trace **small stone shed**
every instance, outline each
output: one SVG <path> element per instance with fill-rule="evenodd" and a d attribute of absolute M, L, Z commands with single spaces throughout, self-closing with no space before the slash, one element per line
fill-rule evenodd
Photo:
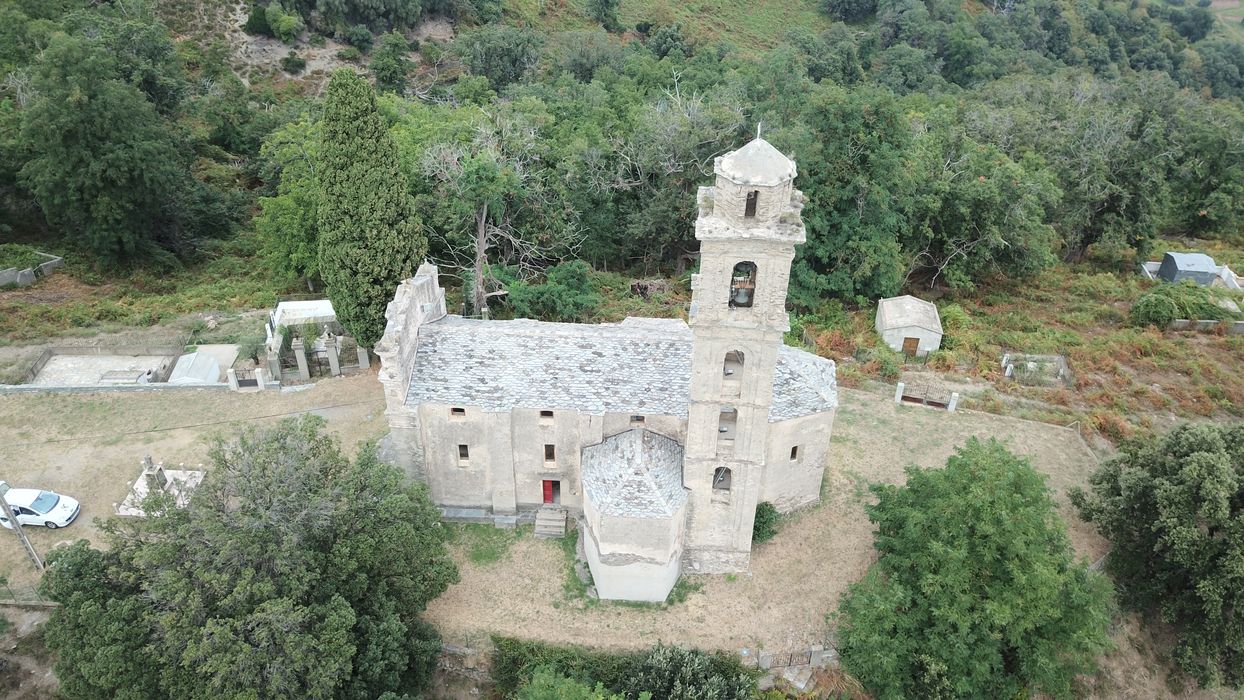
<path fill-rule="evenodd" d="M 1210 286 L 1219 277 L 1219 267 L 1211 256 L 1201 253 L 1166 252 L 1158 270 L 1158 277 L 1164 281 L 1174 283 L 1186 280 L 1190 280 L 1201 286 Z"/>
<path fill-rule="evenodd" d="M 940 347 L 943 332 L 937 307 L 930 302 L 908 295 L 879 300 L 876 316 L 875 328 L 886 344 L 896 351 L 911 356 L 924 356 Z"/>

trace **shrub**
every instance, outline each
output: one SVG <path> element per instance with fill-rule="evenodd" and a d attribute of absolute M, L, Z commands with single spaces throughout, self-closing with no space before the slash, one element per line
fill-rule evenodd
<path fill-rule="evenodd" d="M 267 8 L 260 4 L 256 3 L 251 8 L 246 22 L 244 26 L 244 31 L 251 34 L 273 36 L 273 33 L 267 19 Z"/>
<path fill-rule="evenodd" d="M 2 243 L 0 247 L 0 269 L 15 268 L 20 270 L 35 267 L 49 260 L 39 255 L 36 249 L 28 245 L 9 243 Z"/>
<path fill-rule="evenodd" d="M 491 675 L 498 692 L 508 698 L 530 682 L 538 669 L 545 668 L 576 680 L 602 683 L 610 689 L 623 688 L 624 680 L 635 673 L 644 656 L 642 652 L 611 653 L 595 651 L 575 646 L 559 646 L 495 635 L 492 639 L 494 646 Z"/>
<path fill-rule="evenodd" d="M 1064 523 L 1060 520 L 1043 476 L 996 441 L 980 442 L 974 438 L 949 459 L 944 469 L 908 468 L 906 486 L 874 485 L 877 503 L 866 508 L 877 529 L 875 544 L 879 557 L 863 580 L 850 586 L 839 607 L 839 649 L 844 667 L 879 698 L 1070 696 L 1075 676 L 1093 670 L 1095 655 L 1109 647 L 1110 583 L 1075 561 Z"/>
<path fill-rule="evenodd" d="M 660 645 L 646 652 L 607 653 L 576 646 L 559 646 L 505 637 L 493 636 L 494 649 L 491 674 L 497 690 L 502 697 L 512 697 L 521 689 L 530 685 L 535 677 L 559 676 L 571 679 L 590 688 L 599 685 L 610 692 L 622 693 L 631 698 L 641 697 L 645 693 L 664 700 L 729 700 L 750 698 L 756 687 L 755 675 L 743 666 L 737 657 L 723 653 L 710 653 Z"/>
<path fill-rule="evenodd" d="M 1174 655 L 1181 667 L 1206 686 L 1225 684 L 1238 689 L 1244 685 L 1244 576 L 1238 564 L 1244 560 L 1244 435 L 1244 425 L 1182 425 L 1163 437 L 1146 436 L 1123 442 L 1118 456 L 1103 464 L 1090 478 L 1089 491 L 1073 490 L 1070 498 L 1081 514 L 1112 542 L 1105 566 L 1116 579 L 1124 604 L 1139 611 L 1157 613 L 1174 627 L 1179 639 Z"/>
<path fill-rule="evenodd" d="M 1139 327 L 1154 326 L 1160 329 L 1166 329 L 1175 319 L 1206 320 L 1222 319 L 1228 317 L 1229 313 L 1215 304 L 1213 294 L 1209 289 L 1187 280 L 1176 284 L 1162 284 L 1143 295 L 1133 304 L 1130 314 L 1132 324 Z"/>
<path fill-rule="evenodd" d="M 336 57 L 340 60 L 345 61 L 356 62 L 361 59 L 362 54 L 358 48 L 351 46 L 345 48 L 338 51 Z"/>
<path fill-rule="evenodd" d="M 291 74 L 296 74 L 302 72 L 306 66 L 306 61 L 294 51 L 290 50 L 285 57 L 281 59 L 281 66 L 284 71 Z"/>
<path fill-rule="evenodd" d="M 359 24 L 349 27 L 343 34 L 343 38 L 345 42 L 356 48 L 361 52 L 365 53 L 371 49 L 374 38 L 370 30 L 365 25 Z"/>
<path fill-rule="evenodd" d="M 602 301 L 598 285 L 588 264 L 582 261 L 573 261 L 555 265 L 547 271 L 545 282 L 537 284 L 519 281 L 508 284 L 508 301 L 517 316 L 549 321 L 572 322 L 586 322 L 598 309 Z"/>
<path fill-rule="evenodd" d="M 769 502 L 759 502 L 756 508 L 752 537 L 753 543 L 760 544 L 770 540 L 778 533 L 778 524 L 781 516 L 774 505 Z"/>
<path fill-rule="evenodd" d="M 720 654 L 709 654 L 676 646 L 657 645 L 644 659 L 635 673 L 628 677 L 624 689 L 629 697 L 636 697 L 645 692 L 656 698 L 672 700 L 749 700 L 756 688 L 755 678 L 745 671 L 736 657 Z"/>
<path fill-rule="evenodd" d="M 843 22 L 861 22 L 877 12 L 877 0 L 823 0 L 821 6 L 823 11 L 831 17 Z"/>
<path fill-rule="evenodd" d="M 957 304 L 948 304 L 939 308 L 939 314 L 943 329 L 943 337 L 941 343 L 943 349 L 950 350 L 962 347 L 970 324 L 970 317 L 964 308 Z"/>
<path fill-rule="evenodd" d="M 304 24 L 300 16 L 286 11 L 279 2 L 273 2 L 267 6 L 265 14 L 266 21 L 272 35 L 286 43 L 291 43 L 304 28 Z"/>

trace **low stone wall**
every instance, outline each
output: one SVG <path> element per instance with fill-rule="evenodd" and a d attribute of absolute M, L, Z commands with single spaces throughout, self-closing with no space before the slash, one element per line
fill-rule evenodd
<path fill-rule="evenodd" d="M 1244 321 L 1195 320 L 1183 319 L 1176 319 L 1168 326 L 1168 330 L 1189 330 L 1201 332 L 1216 330 L 1221 325 L 1225 325 L 1225 330 L 1228 335 L 1239 335 L 1244 334 Z"/>
<path fill-rule="evenodd" d="M 38 252 L 37 254 L 49 260 L 35 267 L 22 269 L 10 268 L 0 270 L 0 287 L 12 285 L 20 287 L 25 287 L 34 284 L 37 279 L 47 276 L 64 264 L 63 258 L 49 254 Z"/>
<path fill-rule="evenodd" d="M 775 686 L 779 678 L 800 691 L 807 690 L 812 681 L 815 669 L 838 667 L 838 655 L 836 649 L 818 644 L 805 649 L 774 651 L 742 649 L 740 655 L 744 665 L 757 667 L 767 674 L 760 679 L 759 686 L 761 690 L 767 690 Z"/>

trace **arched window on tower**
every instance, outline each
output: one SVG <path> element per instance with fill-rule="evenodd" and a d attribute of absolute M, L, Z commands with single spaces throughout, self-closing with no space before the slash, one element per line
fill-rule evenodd
<path fill-rule="evenodd" d="M 730 351 L 725 354 L 723 366 L 722 395 L 726 397 L 738 397 L 741 392 L 741 382 L 745 359 L 742 351 Z"/>
<path fill-rule="evenodd" d="M 729 305 L 733 307 L 751 307 L 753 303 L 756 285 L 757 267 L 755 263 L 748 261 L 744 261 L 735 265 L 732 272 Z"/>
<path fill-rule="evenodd" d="M 725 467 L 719 467 L 715 469 L 712 489 L 716 492 L 724 491 L 727 492 L 731 490 L 731 481 L 732 477 L 731 470 Z"/>
<path fill-rule="evenodd" d="M 746 199 L 744 216 L 747 218 L 753 218 L 756 216 L 759 194 L 759 190 L 753 190 L 748 192 Z"/>
<path fill-rule="evenodd" d="M 736 409 L 729 407 L 722 407 L 720 411 L 719 420 L 717 446 L 717 456 L 722 457 L 728 457 L 733 455 L 738 413 Z"/>

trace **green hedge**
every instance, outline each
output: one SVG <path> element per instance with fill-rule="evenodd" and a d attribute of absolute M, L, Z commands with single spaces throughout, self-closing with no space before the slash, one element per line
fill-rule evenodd
<path fill-rule="evenodd" d="M 604 652 L 571 645 L 561 646 L 494 635 L 492 639 L 495 647 L 491 674 L 497 689 L 503 697 L 512 697 L 533 678 L 540 668 L 593 687 L 599 683 L 611 692 L 636 697 L 643 691 L 651 692 L 654 697 L 707 697 L 729 700 L 751 697 L 755 690 L 758 671 L 744 667 L 735 655 L 719 652 L 711 653 L 661 645 L 639 652 Z"/>
<path fill-rule="evenodd" d="M 491 674 L 498 690 L 505 697 L 511 697 L 532 678 L 537 668 L 546 667 L 560 674 L 591 685 L 599 682 L 611 690 L 624 687 L 626 679 L 635 675 L 647 654 L 643 652 L 611 653 L 591 650 L 575 646 L 559 646 L 507 637 L 494 636 L 492 640 L 495 646 Z"/>

